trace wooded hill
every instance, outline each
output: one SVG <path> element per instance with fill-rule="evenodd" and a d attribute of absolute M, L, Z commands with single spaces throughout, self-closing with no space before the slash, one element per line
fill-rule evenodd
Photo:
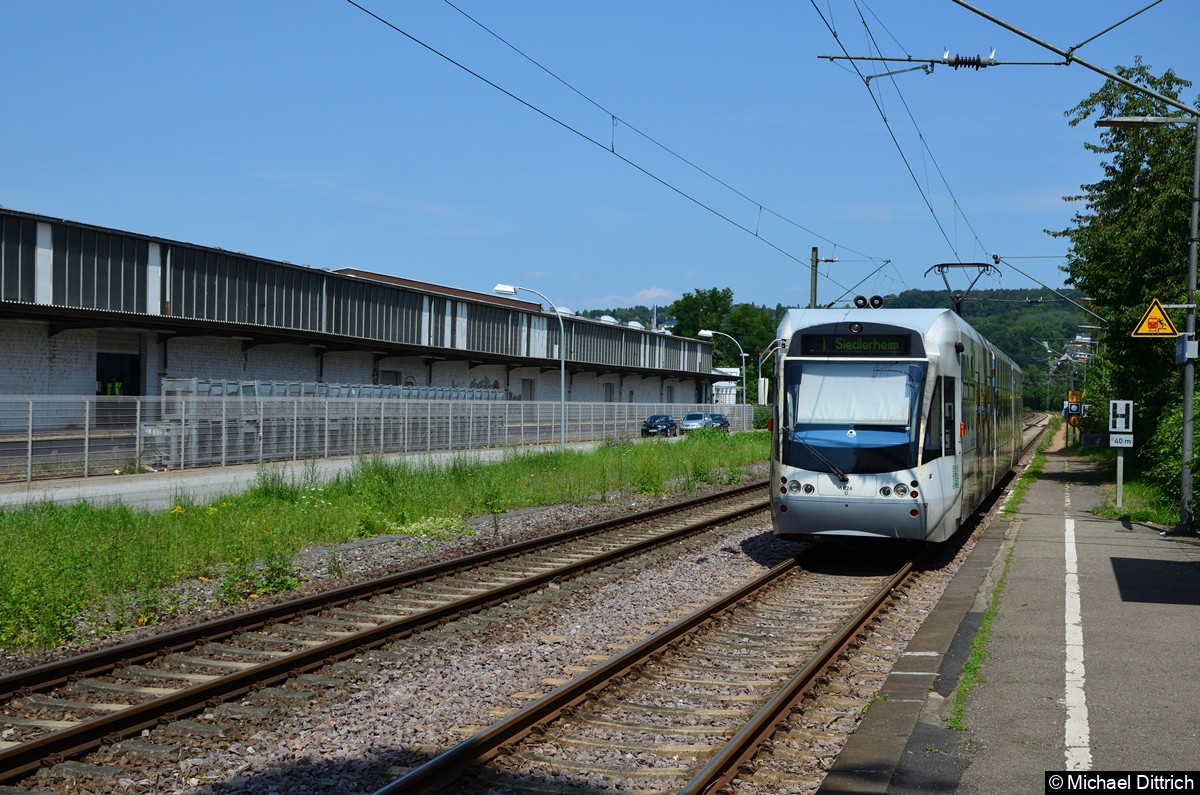
<path fill-rule="evenodd" d="M 1077 291 L 1062 291 L 1061 296 L 1049 289 L 1027 290 L 975 290 L 970 291 L 962 303 L 962 315 L 968 322 L 1019 364 L 1025 374 L 1025 403 L 1029 409 L 1058 404 L 1064 398 L 1074 372 L 1081 372 L 1082 365 L 1061 358 L 1079 335 L 1088 333 L 1089 315 L 1069 301 L 1084 303 Z M 645 306 L 584 311 L 579 314 L 591 317 L 609 315 L 624 323 L 635 319 L 650 328 L 655 317 L 660 322 L 669 317 L 672 323 L 678 318 L 676 332 L 690 337 L 689 331 L 705 327 L 718 329 L 739 340 L 746 352 L 764 350 L 774 336 L 775 325 L 787 306 L 770 307 L 734 303 L 732 291 L 714 289 L 691 292 L 668 307 L 658 307 L 656 312 Z M 953 308 L 954 302 L 946 290 L 911 290 L 885 297 L 886 308 Z M 736 347 L 717 341 L 717 365 L 735 367 L 739 364 Z M 749 356 L 751 399 L 756 395 L 756 356 Z M 1047 384 L 1047 373 L 1051 371 L 1051 383 Z"/>
<path fill-rule="evenodd" d="M 962 316 L 971 325 L 1026 369 L 1040 367 L 1045 370 L 1046 351 L 1040 340 L 1046 340 L 1052 349 L 1060 353 L 1079 335 L 1090 331 L 1079 326 L 1095 324 L 1083 310 L 1071 303 L 1086 304 L 1077 291 L 1061 291 L 1061 296 L 1048 289 L 1033 290 L 972 290 L 962 303 Z M 953 302 L 946 291 L 910 290 L 895 296 L 885 297 L 885 306 L 892 308 L 921 308 L 930 307 L 953 308 Z"/>
<path fill-rule="evenodd" d="M 1080 336 L 1095 338 L 1095 330 L 1080 327 L 1099 323 L 1072 302 L 1087 304 L 1076 290 L 1062 290 L 1059 295 L 1048 289 L 1033 290 L 972 290 L 962 304 L 962 315 L 965 320 L 1020 365 L 1024 373 L 1026 409 L 1045 408 L 1048 399 L 1051 407 L 1060 405 L 1073 381 L 1081 386 L 1085 384 L 1084 363 L 1061 359 L 1069 351 L 1087 351 L 1079 341 Z M 898 308 L 929 307 L 953 308 L 953 302 L 946 291 L 909 290 L 896 296 L 885 297 L 885 306 Z"/>

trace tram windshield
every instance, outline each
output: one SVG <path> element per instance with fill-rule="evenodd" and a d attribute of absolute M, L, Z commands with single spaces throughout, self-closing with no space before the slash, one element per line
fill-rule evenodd
<path fill-rule="evenodd" d="M 836 360 L 832 361 L 790 361 L 785 364 L 782 437 L 784 462 L 791 466 L 838 475 L 883 473 L 914 467 L 917 461 L 920 401 L 927 366 L 925 362 Z"/>

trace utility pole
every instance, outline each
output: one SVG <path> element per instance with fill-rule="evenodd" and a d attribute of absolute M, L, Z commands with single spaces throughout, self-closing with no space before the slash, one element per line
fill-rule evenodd
<path fill-rule="evenodd" d="M 808 308 L 818 308 L 817 297 L 818 263 L 833 263 L 837 262 L 837 258 L 819 258 L 818 253 L 818 247 L 813 246 L 811 250 L 811 270 L 810 293 L 810 300 Z"/>
<path fill-rule="evenodd" d="M 813 246 L 811 250 L 811 268 L 810 297 L 809 308 L 817 308 L 817 288 L 818 266 L 818 247 Z"/>

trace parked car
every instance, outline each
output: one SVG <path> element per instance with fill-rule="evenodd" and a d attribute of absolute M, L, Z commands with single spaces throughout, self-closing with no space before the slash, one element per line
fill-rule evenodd
<path fill-rule="evenodd" d="M 715 413 L 710 415 L 712 427 L 728 432 L 730 428 L 730 422 L 728 416 L 722 413 Z"/>
<path fill-rule="evenodd" d="M 680 430 L 685 433 L 702 428 L 711 427 L 711 417 L 705 412 L 688 412 L 680 423 Z"/>
<path fill-rule="evenodd" d="M 679 427 L 673 416 L 664 414 L 652 415 L 645 420 L 642 424 L 641 432 L 642 436 L 677 436 L 679 433 Z"/>

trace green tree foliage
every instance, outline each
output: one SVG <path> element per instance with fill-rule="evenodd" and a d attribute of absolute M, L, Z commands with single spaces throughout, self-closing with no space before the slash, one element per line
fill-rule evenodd
<path fill-rule="evenodd" d="M 578 315 L 591 319 L 599 319 L 605 316 L 614 318 L 621 323 L 627 324 L 632 321 L 638 322 L 647 328 L 653 328 L 653 323 L 655 319 L 655 311 L 643 305 L 638 305 L 630 308 L 619 308 L 596 310 L 583 310 Z M 663 310 L 658 312 L 657 319 L 661 321 L 666 312 Z"/>
<path fill-rule="evenodd" d="M 1082 360 L 1062 359 L 1065 354 L 1085 351 L 1086 347 L 1078 339 L 1088 333 L 1079 326 L 1097 324 L 1095 319 L 1078 306 L 1084 302 L 1078 290 L 1055 291 L 1043 288 L 1017 290 L 975 289 L 968 292 L 962 306 L 963 318 L 1022 367 L 1024 379 L 1024 403 L 1029 409 L 1058 408 L 1075 380 L 1082 388 L 1091 377 Z M 953 308 L 954 302 L 945 290 L 911 290 L 885 299 L 885 306 L 892 308 Z"/>
<path fill-rule="evenodd" d="M 963 304 L 963 317 L 1016 361 L 1024 372 L 1026 406 L 1032 409 L 1060 406 L 1074 380 L 1082 387 L 1090 387 L 1097 365 L 1061 359 L 1065 353 L 1084 349 L 1076 341 L 1083 325 L 1094 325 L 1097 320 L 1078 307 L 1083 297 L 1077 289 L 1058 292 L 1046 288 L 1018 290 L 971 290 Z M 733 303 L 732 290 L 716 288 L 689 293 L 665 310 L 660 306 L 659 320 L 666 314 L 677 314 L 681 318 L 672 333 L 683 336 L 696 336 L 703 327 L 726 334 L 737 340 L 746 355 L 748 402 L 756 402 L 759 375 L 773 375 L 774 357 L 767 356 L 759 370 L 759 358 L 774 339 L 779 318 L 789 309 L 779 304 L 773 309 L 748 303 Z M 953 308 L 953 302 L 945 290 L 911 290 L 885 297 L 885 306 L 892 308 Z M 715 367 L 740 367 L 738 345 L 717 334 L 713 339 Z M 620 320 L 639 319 L 644 307 L 582 311 L 588 317 L 612 316 Z"/>
<path fill-rule="evenodd" d="M 685 293 L 669 307 L 669 314 L 675 318 L 676 322 L 673 332 L 676 336 L 695 337 L 701 329 L 720 329 L 722 320 L 728 316 L 733 306 L 733 291 L 729 288 L 714 288 Z"/>
<path fill-rule="evenodd" d="M 1152 299 L 1177 304 L 1185 302 L 1189 240 L 1191 180 L 1195 149 L 1195 125 L 1183 124 L 1133 128 L 1108 128 L 1099 134 L 1100 144 L 1084 144 L 1088 150 L 1102 156 L 1102 180 L 1082 186 L 1082 194 L 1067 199 L 1082 203 L 1069 228 L 1050 233 L 1069 240 L 1068 281 L 1092 299 L 1094 310 L 1109 321 L 1089 390 L 1089 402 L 1105 405 L 1108 398 L 1136 399 L 1139 431 L 1146 439 L 1181 400 L 1180 369 L 1174 363 L 1174 345 L 1167 341 L 1134 339 L 1129 336 Z M 1175 110 L 1120 83 L 1111 80 L 1066 113 L 1073 127 L 1095 117 L 1179 115 Z M 1168 70 L 1156 78 L 1138 58 L 1133 67 L 1117 67 L 1116 74 L 1176 100 L 1191 84 Z"/>
<path fill-rule="evenodd" d="M 746 374 L 747 402 L 757 401 L 757 381 L 759 373 L 759 357 L 775 337 L 777 322 L 775 313 L 767 308 L 747 303 L 733 305 L 727 315 L 717 325 L 708 327 L 726 334 L 735 339 L 745 354 Z M 737 345 L 725 337 L 714 336 L 714 364 L 718 367 L 742 367 L 741 357 Z"/>

